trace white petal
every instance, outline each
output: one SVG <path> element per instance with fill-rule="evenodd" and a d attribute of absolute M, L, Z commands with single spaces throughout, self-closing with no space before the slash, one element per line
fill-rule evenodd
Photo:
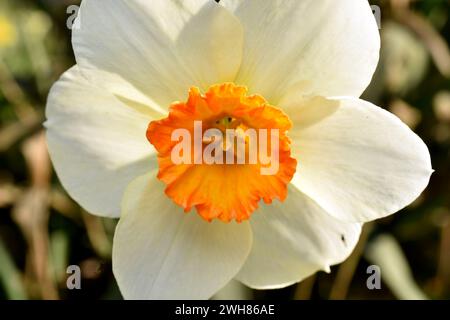
<path fill-rule="evenodd" d="M 326 101 L 320 106 L 321 97 L 311 104 L 300 105 L 294 112 L 288 108 L 294 126 L 290 134 L 293 141 L 293 155 L 298 161 L 297 171 L 292 182 L 296 186 L 332 215 L 342 220 L 364 222 L 383 217 L 396 212 L 409 204 L 418 197 L 427 185 L 432 171 L 429 151 L 423 141 L 402 122 L 392 114 L 370 103 L 354 98 L 345 98 Z"/>
<path fill-rule="evenodd" d="M 122 217 L 116 229 L 113 250 L 113 270 L 122 294 L 128 299 L 207 299 L 228 283 L 236 274 L 242 266 L 250 250 L 252 238 L 249 223 L 225 223 L 218 221 L 208 223 L 194 212 L 186 214 L 165 195 L 163 182 L 157 181 L 155 172 L 140 177 L 131 183 L 124 196 Z"/>
<path fill-rule="evenodd" d="M 242 26 L 239 20 L 227 10 L 213 1 L 209 1 L 186 25 L 178 38 L 176 50 L 183 57 L 184 63 L 189 65 L 200 82 L 199 86 L 206 89 L 212 84 L 234 81 L 241 64 L 242 58 L 244 38 L 244 34 Z"/>
<path fill-rule="evenodd" d="M 103 216 L 116 217 L 120 216 L 120 201 L 125 188 L 135 178 L 156 167 L 154 150 L 146 138 L 146 130 L 149 122 L 162 114 L 145 106 L 140 106 L 137 102 L 131 103 L 134 97 L 120 98 L 96 84 L 101 82 L 113 83 L 117 90 L 125 94 L 127 86 L 121 88 L 119 82 L 113 82 L 103 74 L 89 72 L 90 78 L 98 80 L 95 84 L 82 76 L 78 67 L 74 67 L 64 74 L 62 78 L 54 85 L 49 96 L 46 111 L 47 138 L 52 162 L 63 185 L 72 197 L 89 212 Z M 130 101 L 127 105 L 124 100 Z"/>
<path fill-rule="evenodd" d="M 80 10 L 80 28 L 74 28 L 72 40 L 77 63 L 84 68 L 96 68 L 118 75 L 146 94 L 159 106 L 166 108 L 175 101 L 185 100 L 190 86 L 198 86 L 203 89 L 216 82 L 233 80 L 240 66 L 243 42 L 243 30 L 238 20 L 227 10 L 210 0 L 156 0 L 152 1 L 138 0 L 110 0 L 107 5 L 100 0 L 83 0 Z"/>
<path fill-rule="evenodd" d="M 341 262 L 347 258 L 357 243 L 361 230 L 361 225 L 357 223 L 350 223 L 342 222 L 330 216 L 312 200 L 291 185 L 287 199 L 282 203 L 277 201 L 270 205 L 262 205 L 260 209 L 253 214 L 250 221 L 254 237 L 252 249 L 246 263 L 236 278 L 252 288 L 265 289 L 284 287 L 300 281 L 320 270 L 329 271 L 330 266 Z"/>
<path fill-rule="evenodd" d="M 338 95 L 360 96 L 370 82 L 379 59 L 380 38 L 376 22 L 367 0 L 303 0 L 222 0 L 221 3 L 233 11 L 243 24 L 245 33 L 245 40 L 243 60 L 237 82 L 248 85 L 251 91 L 262 95 L 275 105 L 282 96 L 300 88 L 312 94 L 327 96 Z"/>

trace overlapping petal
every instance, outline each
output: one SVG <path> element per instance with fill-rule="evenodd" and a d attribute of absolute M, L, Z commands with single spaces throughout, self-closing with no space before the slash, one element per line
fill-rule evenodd
<path fill-rule="evenodd" d="M 249 222 L 225 224 L 219 221 L 208 223 L 195 214 L 186 214 L 168 198 L 164 196 L 164 184 L 156 179 L 156 171 L 135 179 L 126 191 L 122 205 L 123 214 L 115 233 L 113 252 L 113 270 L 122 293 L 126 299 L 208 299 L 231 280 L 242 266 L 251 248 L 252 238 Z"/>
<path fill-rule="evenodd" d="M 362 226 L 358 223 L 348 223 L 340 221 L 330 216 L 319 206 L 315 202 L 291 185 L 287 199 L 283 203 L 275 202 L 271 206 L 264 205 L 253 215 L 250 221 L 254 237 L 252 249 L 246 262 L 236 278 L 252 288 L 265 289 L 280 288 L 298 282 L 320 270 L 328 271 L 330 266 L 341 262 L 347 258 L 354 248 L 359 238 Z"/>
<path fill-rule="evenodd" d="M 128 90 L 126 84 L 116 81 L 102 73 L 89 72 L 90 78 L 85 78 L 77 67 L 73 67 L 54 85 L 49 96 L 46 111 L 47 139 L 52 162 L 64 187 L 77 202 L 89 212 L 103 216 L 116 217 L 120 216 L 120 202 L 124 189 L 135 178 L 156 167 L 156 157 L 153 147 L 148 144 L 145 134 L 149 121 L 161 116 L 157 111 L 134 102 L 132 93 L 127 100 L 104 89 L 101 84 L 106 81 L 110 86 L 113 82 L 118 92 L 124 93 Z M 89 80 L 94 78 L 99 82 L 93 82 Z"/>
<path fill-rule="evenodd" d="M 211 0 L 157 0 L 153 1 L 137 0 L 110 0 L 106 3 L 96 0 L 83 0 L 79 14 L 80 28 L 74 28 L 72 41 L 77 62 L 82 68 L 98 69 L 118 75 L 146 94 L 154 103 L 167 110 L 170 104 L 175 101 L 183 100 L 190 87 L 194 85 L 204 89 L 212 84 L 223 81 L 232 81 L 240 66 L 243 42 L 243 32 L 240 22 L 228 11 Z"/>
<path fill-rule="evenodd" d="M 287 92 L 301 90 L 313 94 L 325 96 L 344 95 L 359 97 L 370 82 L 378 62 L 380 41 L 377 25 L 368 2 L 364 0 L 303 0 L 222 0 L 221 3 L 235 13 L 243 25 L 245 34 L 244 52 L 242 65 L 236 81 L 248 85 L 251 92 L 261 94 L 271 103 L 277 105 L 278 99 Z"/>
<path fill-rule="evenodd" d="M 292 182 L 300 190 L 313 199 L 330 214 L 342 220 L 364 222 L 384 217 L 400 210 L 417 198 L 428 184 L 432 171 L 429 151 L 422 140 L 394 115 L 370 103 L 354 98 L 345 98 L 328 100 L 321 98 L 314 98 L 309 102 L 299 102 L 297 109 L 294 102 L 285 102 L 292 107 L 286 109 L 294 124 L 290 134 L 293 141 L 293 153 L 298 161 L 297 171 Z"/>

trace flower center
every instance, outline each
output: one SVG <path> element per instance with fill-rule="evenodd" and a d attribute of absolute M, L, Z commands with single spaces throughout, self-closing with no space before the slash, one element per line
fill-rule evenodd
<path fill-rule="evenodd" d="M 283 202 L 287 195 L 287 185 L 294 175 L 297 163 L 295 159 L 291 158 L 290 141 L 285 133 L 292 127 L 289 118 L 279 109 L 268 104 L 264 98 L 258 95 L 247 96 L 247 88 L 229 83 L 212 86 L 203 96 L 197 88 L 191 88 L 187 102 L 183 103 L 179 102 L 172 104 L 167 118 L 151 122 L 147 131 L 147 137 L 158 152 L 159 169 L 158 178 L 167 185 L 165 192 L 175 203 L 183 207 L 186 213 L 195 207 L 201 217 L 208 221 L 217 218 L 225 222 L 233 220 L 240 222 L 250 218 L 252 212 L 256 210 L 261 199 L 269 205 L 275 198 Z"/>

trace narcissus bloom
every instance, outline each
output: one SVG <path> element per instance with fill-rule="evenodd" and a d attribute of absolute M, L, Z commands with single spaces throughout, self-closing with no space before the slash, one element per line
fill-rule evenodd
<path fill-rule="evenodd" d="M 284 287 L 299 281 L 319 270 L 326 270 L 347 258 L 359 238 L 362 223 L 392 214 L 412 202 L 425 188 L 432 172 L 429 152 L 423 141 L 395 116 L 376 106 L 358 98 L 370 82 L 378 61 L 380 41 L 377 25 L 368 2 L 360 0 L 223 0 L 218 4 L 211 0 L 113 0 L 107 1 L 83 0 L 80 10 L 80 27 L 73 30 L 73 44 L 77 65 L 65 73 L 52 89 L 48 100 L 46 125 L 50 153 L 60 180 L 72 197 L 89 212 L 106 217 L 120 217 L 113 244 L 113 270 L 124 298 L 209 298 L 234 277 L 250 287 L 264 289 Z M 178 163 L 171 156 L 175 146 L 174 131 L 181 128 L 191 132 L 195 121 L 202 121 L 205 129 L 215 129 L 217 133 L 242 128 L 279 130 L 279 170 L 273 175 L 261 175 L 262 160 L 252 164 Z M 204 151 L 209 144 L 202 141 L 199 146 Z"/>
<path fill-rule="evenodd" d="M 17 40 L 17 33 L 14 25 L 12 21 L 5 16 L 4 15 L 0 15 L 0 49 L 4 47 L 8 47 L 14 44 Z"/>

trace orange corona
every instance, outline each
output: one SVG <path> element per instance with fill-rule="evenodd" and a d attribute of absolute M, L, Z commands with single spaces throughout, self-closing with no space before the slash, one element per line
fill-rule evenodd
<path fill-rule="evenodd" d="M 256 210 L 261 199 L 269 205 L 275 198 L 283 202 L 287 195 L 287 186 L 295 173 L 297 162 L 291 157 L 290 142 L 286 132 L 292 127 L 289 118 L 279 109 L 268 104 L 264 98 L 258 95 L 247 95 L 247 88 L 229 83 L 212 86 L 203 96 L 197 88 L 191 88 L 187 102 L 172 104 L 167 118 L 151 122 L 147 131 L 147 137 L 158 152 L 159 169 L 158 178 L 167 185 L 165 192 L 175 203 L 183 207 L 186 213 L 195 207 L 201 217 L 208 221 L 217 218 L 225 222 L 235 220 L 239 222 L 249 219 L 252 213 Z M 260 160 L 253 163 L 235 164 L 175 163 L 171 156 L 173 149 L 178 143 L 172 139 L 173 132 L 181 127 L 194 135 L 195 125 L 198 121 L 202 123 L 202 130 L 217 129 L 223 132 L 226 130 L 253 129 L 257 130 L 264 129 L 268 131 L 276 129 L 278 133 L 277 138 L 279 167 L 276 173 L 269 175 L 262 174 L 260 170 L 269 164 Z M 209 142 L 204 141 L 199 148 L 206 148 Z M 268 143 L 272 144 L 273 137 L 268 135 Z M 198 148 L 193 141 L 192 150 Z M 228 149 L 225 145 L 223 153 Z"/>

